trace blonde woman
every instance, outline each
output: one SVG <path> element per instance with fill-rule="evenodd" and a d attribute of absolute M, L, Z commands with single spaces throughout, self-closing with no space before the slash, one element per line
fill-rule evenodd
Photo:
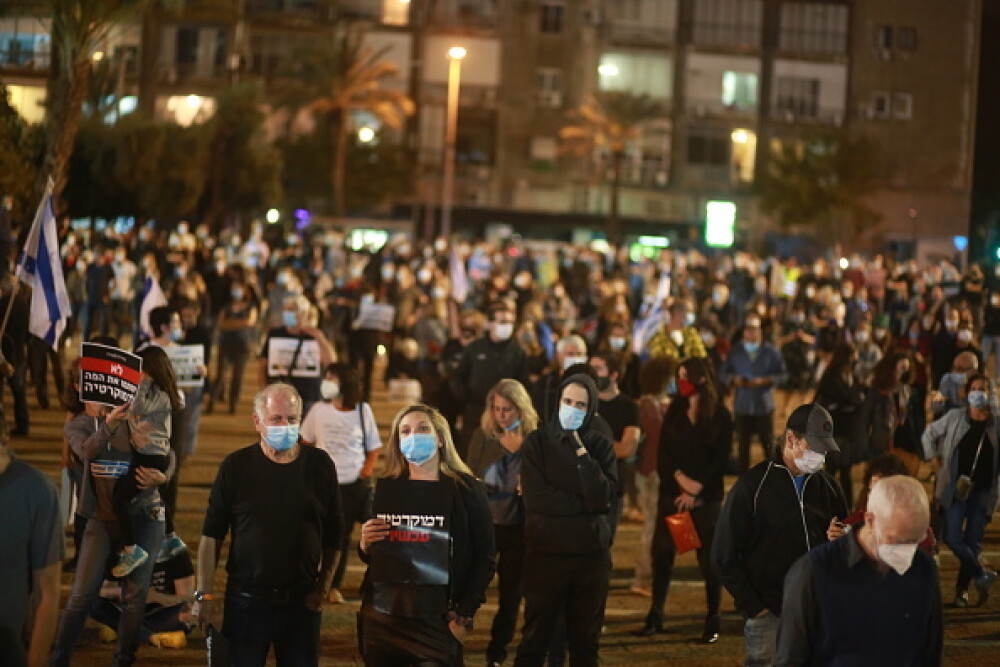
<path fill-rule="evenodd" d="M 514 634 L 522 596 L 524 565 L 524 508 L 520 494 L 521 448 L 526 436 L 537 428 L 538 417 L 524 386 L 516 380 L 506 379 L 497 383 L 488 394 L 480 426 L 472 435 L 469 447 L 468 460 L 471 471 L 484 481 L 492 517 L 497 552 L 498 608 L 492 624 L 490 641 L 486 651 L 487 665 L 502 664 Z"/>
<path fill-rule="evenodd" d="M 368 570 L 362 588 L 362 606 L 359 619 L 359 647 L 366 665 L 395 665 L 427 662 L 446 665 L 462 665 L 465 636 L 495 571 L 495 550 L 490 509 L 483 484 L 475 478 L 456 452 L 447 421 L 437 410 L 423 404 L 414 404 L 403 409 L 395 417 L 385 455 L 383 478 L 443 485 L 451 497 L 448 527 L 451 547 L 446 585 L 379 582 Z M 391 526 L 384 519 L 374 518 L 363 524 L 360 545 L 362 560 L 371 565 L 373 545 L 390 537 Z M 383 549 L 406 553 L 391 539 Z M 374 503 L 378 506 L 380 489 L 377 483 Z"/>

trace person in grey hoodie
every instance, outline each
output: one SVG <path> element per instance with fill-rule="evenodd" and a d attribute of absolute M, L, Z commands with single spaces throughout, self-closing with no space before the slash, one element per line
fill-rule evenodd
<path fill-rule="evenodd" d="M 548 423 L 528 435 L 523 447 L 522 492 L 525 509 L 525 623 L 515 665 L 540 666 L 544 662 L 561 612 L 565 610 L 571 662 L 575 666 L 597 665 L 600 633 L 603 621 L 611 567 L 610 548 L 612 537 L 608 514 L 618 486 L 616 458 L 610 438 L 593 428 L 598 404 L 598 392 L 594 382 L 588 375 L 574 374 L 564 379 L 559 388 L 559 408 Z"/>

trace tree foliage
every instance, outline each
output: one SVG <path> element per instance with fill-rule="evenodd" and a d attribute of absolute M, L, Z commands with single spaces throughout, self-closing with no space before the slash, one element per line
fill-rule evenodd
<path fill-rule="evenodd" d="M 794 225 L 817 226 L 825 232 L 835 231 L 838 241 L 856 245 L 865 232 L 877 227 L 878 215 L 865 201 L 880 185 L 884 157 L 878 146 L 870 138 L 839 128 L 825 127 L 811 129 L 802 135 L 799 141 L 786 141 L 771 155 L 766 172 L 758 180 L 757 187 L 761 209 L 786 229 Z"/>
<path fill-rule="evenodd" d="M 608 224 L 608 239 L 617 243 L 619 232 L 619 205 L 622 162 L 630 145 L 648 132 L 661 131 L 667 126 L 667 111 L 662 105 L 646 95 L 615 91 L 588 96 L 580 106 L 567 114 L 571 122 L 559 131 L 563 151 L 583 157 L 593 156 L 597 152 L 606 152 L 611 159 L 610 182 L 611 191 Z"/>
<path fill-rule="evenodd" d="M 344 216 L 347 210 L 346 167 L 350 141 L 349 135 L 351 113 L 367 112 L 393 130 L 401 129 L 407 117 L 414 112 L 414 104 L 406 94 L 388 85 L 399 74 L 396 65 L 384 59 L 387 48 L 376 51 L 364 48 L 364 31 L 350 27 L 337 29 L 330 38 L 319 45 L 304 49 L 294 58 L 292 67 L 282 75 L 275 84 L 282 106 L 292 110 L 293 116 L 301 112 L 309 115 L 320 124 L 329 125 L 328 135 L 333 156 L 330 174 L 330 184 L 333 190 L 334 214 Z"/>
<path fill-rule="evenodd" d="M 37 176 L 37 164 L 44 149 L 44 139 L 40 127 L 29 125 L 18 113 L 9 102 L 8 90 L 0 83 L 0 195 L 8 195 L 14 197 L 13 216 L 15 224 L 29 224 L 37 206 L 35 187 Z"/>

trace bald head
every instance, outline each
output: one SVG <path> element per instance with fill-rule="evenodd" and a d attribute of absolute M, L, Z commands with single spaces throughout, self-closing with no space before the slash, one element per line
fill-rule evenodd
<path fill-rule="evenodd" d="M 965 351 L 958 354 L 954 359 L 952 365 L 954 372 L 963 373 L 971 373 L 979 370 L 979 361 L 977 355 L 970 351 Z"/>

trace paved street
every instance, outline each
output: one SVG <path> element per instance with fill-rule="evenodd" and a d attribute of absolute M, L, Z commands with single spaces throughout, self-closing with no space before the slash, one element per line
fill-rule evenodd
<path fill-rule="evenodd" d="M 638 541 L 638 524 L 624 523 L 614 553 L 615 568 L 608 608 L 602 655 L 607 664 L 663 664 L 682 659 L 686 665 L 737 665 L 742 661 L 741 623 L 726 595 L 722 640 L 711 648 L 691 643 L 700 632 L 705 603 L 693 553 L 680 556 L 667 610 L 668 633 L 652 639 L 636 639 L 629 633 L 642 623 L 647 601 L 629 592 L 631 568 Z M 248 373 L 245 396 L 236 415 L 220 414 L 203 415 L 197 453 L 189 459 L 182 473 L 177 523 L 179 532 L 195 552 L 207 497 L 218 464 L 226 454 L 256 440 L 250 422 L 252 392 L 256 383 Z M 1000 595 L 995 595 L 986 608 L 961 610 L 945 609 L 947 664 L 992 664 L 1000 645 Z M 358 609 L 357 588 L 364 571 L 353 558 L 344 591 L 349 603 L 324 611 L 322 665 L 361 664 L 355 648 L 354 615 Z M 32 397 L 32 438 L 13 440 L 17 454 L 58 479 L 64 413 L 56 409 L 38 410 Z M 193 665 L 205 663 L 204 640 L 195 632 L 186 650 L 162 650 L 146 647 L 140 651 L 140 665 Z M 495 598 L 491 590 L 489 601 L 477 617 L 477 626 L 467 644 L 467 664 L 481 665 Z M 74 665 L 103 665 L 109 662 L 112 648 L 99 643 L 95 625 L 89 625 Z M 381 387 L 372 401 L 384 439 L 398 405 L 389 404 Z M 944 600 L 951 601 L 957 561 L 943 548 L 941 558 Z M 1000 533 L 995 522 L 989 528 L 984 549 L 990 561 L 1000 565 Z M 63 596 L 67 594 L 73 576 L 64 575 Z M 220 590 L 225 572 L 220 568 Z M 9 415 L 10 400 L 6 392 Z"/>

